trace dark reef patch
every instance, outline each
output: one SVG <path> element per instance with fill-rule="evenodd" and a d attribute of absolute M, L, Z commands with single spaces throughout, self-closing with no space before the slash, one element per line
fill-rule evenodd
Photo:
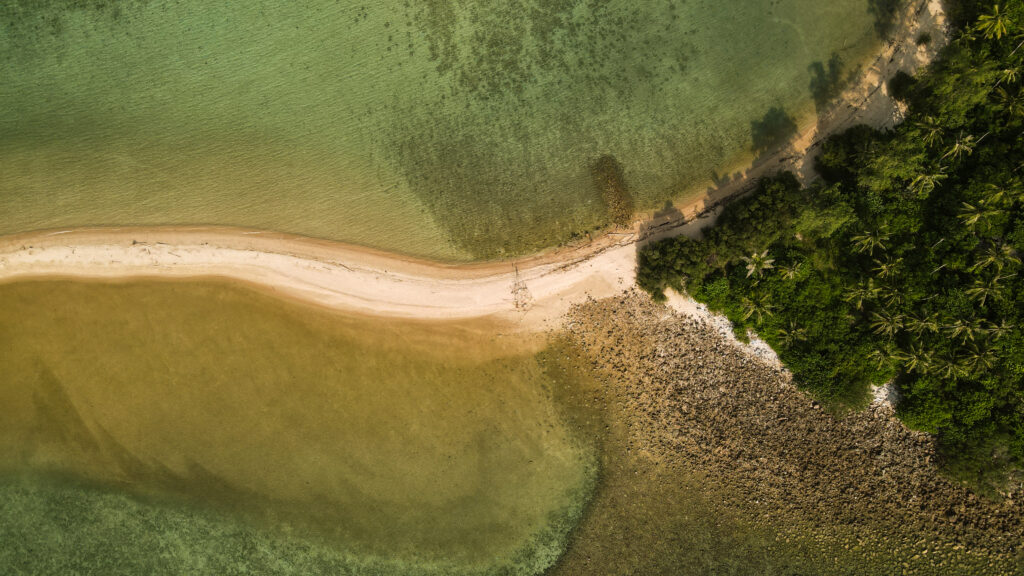
<path fill-rule="evenodd" d="M 634 212 L 634 202 L 627 185 L 622 167 L 613 156 L 605 155 L 600 158 L 593 164 L 591 171 L 595 187 L 600 192 L 607 209 L 610 221 L 619 226 L 625 226 L 630 223 Z"/>
<path fill-rule="evenodd" d="M 425 3 L 412 16 L 419 34 L 424 38 L 436 73 L 447 79 L 448 89 L 443 101 L 419 115 L 409 114 L 387 134 L 394 160 L 410 186 L 457 245 L 479 257 L 509 256 L 564 242 L 607 224 L 602 197 L 593 187 L 589 168 L 594 158 L 606 153 L 618 155 L 627 150 L 609 149 L 606 143 L 643 142 L 642 127 L 625 126 L 616 118 L 639 102 L 649 102 L 684 74 L 696 50 L 672 1 L 642 9 L 635 4 L 605 0 L 559 0 L 551 2 L 514 3 L 491 1 L 453 5 L 435 1 Z M 472 216 L 458 207 L 475 204 Z M 562 166 L 552 166 L 551 158 L 560 158 Z"/>

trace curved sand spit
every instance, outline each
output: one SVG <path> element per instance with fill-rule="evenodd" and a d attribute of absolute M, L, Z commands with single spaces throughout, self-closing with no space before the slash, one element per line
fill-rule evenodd
<path fill-rule="evenodd" d="M 0 281 L 37 277 L 113 278 L 136 277 L 225 277 L 256 284 L 274 292 L 337 309 L 383 316 L 431 319 L 464 319 L 496 315 L 534 329 L 561 315 L 571 304 L 591 296 L 599 298 L 619 292 L 633 283 L 635 255 L 634 235 L 609 236 L 585 247 L 537 256 L 520 264 L 513 262 L 460 265 L 433 263 L 336 243 L 274 233 L 230 228 L 99 228 L 39 232 L 0 238 Z"/>
<path fill-rule="evenodd" d="M 225 277 L 253 283 L 273 292 L 337 309 L 373 315 L 436 320 L 493 317 L 532 331 L 552 326 L 574 302 L 616 295 L 634 283 L 637 242 L 682 234 L 695 234 L 716 212 L 713 208 L 722 200 L 744 191 L 756 178 L 784 168 L 808 177 L 807 160 L 825 136 L 861 122 L 885 128 L 899 120 L 901 112 L 887 93 L 885 82 L 898 70 L 913 72 L 932 58 L 948 36 L 939 0 L 922 0 L 908 5 L 892 41 L 829 111 L 811 121 L 786 149 L 760 159 L 731 182 L 709 191 L 701 200 L 676 209 L 688 222 L 677 218 L 653 222 L 627 233 L 612 233 L 584 246 L 560 249 L 519 261 L 461 265 L 434 263 L 337 243 L 277 233 L 223 227 L 163 228 L 98 228 L 33 232 L 0 238 L 0 282 L 37 277 L 112 278 L 143 277 Z M 925 31 L 934 39 L 928 46 L 916 46 L 913 40 Z"/>

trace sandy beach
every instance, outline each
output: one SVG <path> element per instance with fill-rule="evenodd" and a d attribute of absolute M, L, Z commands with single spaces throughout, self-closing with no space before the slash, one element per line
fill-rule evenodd
<path fill-rule="evenodd" d="M 476 318 L 494 316 L 531 330 L 541 329 L 579 300 L 611 296 L 634 283 L 635 235 L 609 236 L 584 247 L 553 252 L 522 261 L 465 265 L 449 265 L 417 260 L 338 243 L 260 231 L 225 228 L 121 228 L 48 231 L 0 238 L 0 281 L 45 277 L 101 278 L 152 277 L 160 278 L 221 277 L 255 284 L 278 294 L 341 310 L 380 316 L 436 320 Z"/>
<path fill-rule="evenodd" d="M 810 160 L 825 137 L 860 123 L 889 128 L 902 119 L 899 105 L 888 95 L 886 83 L 899 69 L 912 73 L 929 62 L 949 37 L 939 0 L 926 0 L 909 5 L 893 33 L 894 38 L 827 112 L 809 119 L 789 146 L 765 156 L 713 188 L 697 201 L 676 207 L 670 216 L 659 217 L 648 214 L 630 230 L 611 232 L 584 245 L 560 248 L 520 260 L 474 264 L 448 264 L 426 261 L 345 244 L 271 232 L 224 227 L 88 228 L 31 232 L 0 238 L 0 282 L 46 277 L 119 279 L 137 277 L 176 278 L 219 277 L 251 283 L 280 295 L 359 314 L 431 320 L 493 318 L 530 332 L 554 327 L 572 304 L 619 294 L 634 284 L 637 246 L 671 236 L 699 234 L 701 228 L 712 223 L 723 202 L 747 191 L 758 179 L 781 170 L 793 170 L 806 180 L 813 178 Z M 931 43 L 919 47 L 914 41 L 922 32 L 931 35 Z"/>

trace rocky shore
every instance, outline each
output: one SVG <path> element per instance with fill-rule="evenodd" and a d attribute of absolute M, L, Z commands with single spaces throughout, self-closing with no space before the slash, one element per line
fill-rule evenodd
<path fill-rule="evenodd" d="M 574 308 L 566 321 L 569 339 L 603 385 L 606 403 L 619 404 L 626 419 L 628 450 L 651 461 L 681 467 L 705 479 L 704 490 L 750 522 L 773 532 L 779 542 L 804 541 L 828 554 L 847 554 L 847 562 L 864 561 L 862 574 L 882 568 L 921 574 L 1014 574 L 1023 569 L 1024 511 L 1019 493 L 997 502 L 983 498 L 941 476 L 932 438 L 904 427 L 885 402 L 845 414 L 830 413 L 796 388 L 785 370 L 753 355 L 702 317 L 681 315 L 635 291 L 620 297 L 585 303 Z"/>

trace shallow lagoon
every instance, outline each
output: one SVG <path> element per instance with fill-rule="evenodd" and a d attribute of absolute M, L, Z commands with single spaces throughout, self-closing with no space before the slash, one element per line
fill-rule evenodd
<path fill-rule="evenodd" d="M 731 2 L 664 0 L 472 0 L 419 2 L 331 0 L 205 2 L 198 0 L 117 0 L 81 2 L 15 0 L 0 7 L 0 172 L 0 233 L 80 225 L 224 224 L 283 230 L 441 259 L 484 258 L 535 251 L 601 226 L 608 220 L 589 168 L 603 154 L 617 158 L 640 208 L 651 208 L 702 185 L 750 156 L 753 124 L 775 108 L 797 118 L 812 110 L 811 92 L 830 62 L 829 78 L 850 72 L 875 45 L 880 0 L 747 0 Z"/>
<path fill-rule="evenodd" d="M 471 573 L 500 568 L 526 574 L 544 569 L 559 556 L 592 488 L 595 474 L 593 450 L 579 443 L 556 410 L 535 346 L 500 336 L 488 327 L 363 320 L 281 300 L 235 285 L 216 283 L 136 282 L 121 284 L 29 280 L 0 287 L 0 403 L 5 408 L 0 434 L 0 493 L 5 494 L 1 515 L 13 539 L 22 530 L 67 570 L 102 560 L 102 541 L 125 541 L 115 557 L 146 563 L 148 534 L 135 545 L 131 530 L 163 532 L 182 546 L 152 566 L 189 566 L 188 550 L 222 561 L 250 546 L 264 547 L 269 562 L 323 562 L 322 566 L 385 573 Z M 38 556 L 5 544 L 0 552 L 6 563 L 41 570 Z M 204 534 L 223 539 L 223 549 L 203 543 Z M 82 558 L 83 549 L 100 550 L 95 558 Z"/>

